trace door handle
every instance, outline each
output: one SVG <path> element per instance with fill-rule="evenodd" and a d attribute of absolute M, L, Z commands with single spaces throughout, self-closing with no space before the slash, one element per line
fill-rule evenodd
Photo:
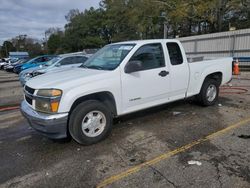
<path fill-rule="evenodd" d="M 158 76 L 165 77 L 170 74 L 169 73 L 168 71 L 167 71 L 162 71 L 158 74 L 160 75 Z"/>

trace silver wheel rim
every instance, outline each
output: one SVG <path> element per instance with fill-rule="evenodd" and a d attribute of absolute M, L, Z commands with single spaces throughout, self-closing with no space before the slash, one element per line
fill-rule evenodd
<path fill-rule="evenodd" d="M 82 126 L 82 130 L 85 135 L 89 137 L 96 137 L 100 135 L 103 131 L 106 125 L 106 118 L 104 114 L 102 112 L 98 111 L 92 111 L 85 115 L 84 119 L 83 117 Z"/>
<path fill-rule="evenodd" d="M 217 89 L 215 85 L 209 85 L 209 87 L 207 89 L 206 96 L 208 101 L 210 102 L 214 101 L 214 100 L 216 97 L 217 93 Z"/>

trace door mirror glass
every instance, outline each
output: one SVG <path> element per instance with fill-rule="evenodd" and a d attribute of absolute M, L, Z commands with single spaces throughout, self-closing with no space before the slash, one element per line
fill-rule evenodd
<path fill-rule="evenodd" d="M 133 61 L 129 61 L 125 67 L 125 73 L 131 73 L 136 72 L 142 70 L 142 62 L 137 60 L 131 60 Z"/>

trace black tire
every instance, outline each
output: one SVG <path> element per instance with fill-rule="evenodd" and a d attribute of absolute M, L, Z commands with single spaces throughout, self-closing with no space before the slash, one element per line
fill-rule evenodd
<path fill-rule="evenodd" d="M 200 92 L 197 96 L 198 102 L 203 106 L 210 106 L 214 105 L 217 101 L 218 100 L 219 88 L 219 84 L 216 80 L 212 79 L 205 79 L 204 83 L 203 84 Z M 209 87 L 213 87 L 213 85 L 216 89 L 216 94 L 213 100 L 209 100 L 207 96 L 207 92 Z"/>
<path fill-rule="evenodd" d="M 72 112 L 70 116 L 69 125 L 69 132 L 73 139 L 80 144 L 85 145 L 89 145 L 94 144 L 104 139 L 110 134 L 112 127 L 113 120 L 111 111 L 102 103 L 98 101 L 94 100 L 89 100 L 83 102 L 76 106 L 76 107 Z M 83 120 L 88 113 L 92 112 L 93 111 L 100 111 L 105 116 L 106 120 L 106 124 L 103 131 L 102 130 L 101 134 L 95 137 L 90 137 L 85 134 L 82 129 L 82 124 Z"/>

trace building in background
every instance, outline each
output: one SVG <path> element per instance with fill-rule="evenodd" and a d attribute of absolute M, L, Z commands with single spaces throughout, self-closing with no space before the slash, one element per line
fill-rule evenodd
<path fill-rule="evenodd" d="M 250 28 L 248 29 L 236 30 L 224 32 L 208 34 L 201 35 L 188 37 L 178 38 L 182 43 L 187 55 L 188 59 L 199 59 L 201 60 L 207 57 L 213 58 L 218 57 L 234 57 L 234 61 L 238 60 L 240 64 L 241 70 L 250 70 Z"/>
<path fill-rule="evenodd" d="M 178 40 L 180 40 L 184 47 L 188 56 L 194 56 L 217 57 L 237 57 L 235 58 L 244 57 L 250 57 L 250 28 L 246 29 L 231 31 L 216 33 L 200 35 L 188 37 L 179 38 Z"/>
<path fill-rule="evenodd" d="M 29 57 L 29 53 L 27 52 L 9 52 L 9 58 L 13 58 L 24 59 L 28 59 Z"/>

